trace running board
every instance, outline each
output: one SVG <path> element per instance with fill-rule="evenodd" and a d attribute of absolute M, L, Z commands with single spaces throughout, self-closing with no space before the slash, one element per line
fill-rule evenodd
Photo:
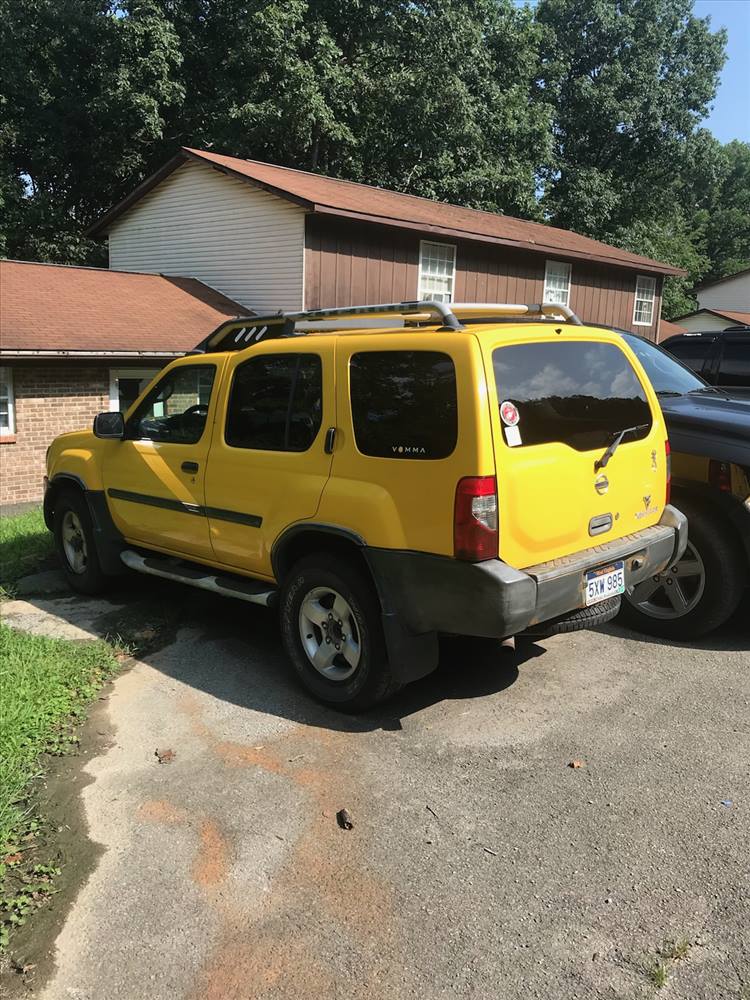
<path fill-rule="evenodd" d="M 278 592 L 276 588 L 269 588 L 269 584 L 228 575 L 217 575 L 206 568 L 177 559 L 153 555 L 145 556 L 132 550 L 124 550 L 120 555 L 122 562 L 129 568 L 138 572 L 167 579 L 226 596 L 265 606 L 272 606 L 276 603 Z"/>

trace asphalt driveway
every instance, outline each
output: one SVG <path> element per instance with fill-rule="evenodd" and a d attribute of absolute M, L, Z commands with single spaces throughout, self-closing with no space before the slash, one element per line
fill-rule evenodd
<path fill-rule="evenodd" d="M 47 950 L 53 964 L 27 990 L 45 1000 L 275 1000 L 279 998 L 475 998 L 483 1000 L 668 997 L 701 1000 L 750 997 L 750 661 L 747 616 L 699 646 L 664 645 L 615 628 L 556 638 L 516 651 L 487 643 L 444 642 L 439 672 L 406 690 L 380 712 L 353 720 L 318 707 L 302 694 L 288 675 L 274 618 L 268 611 L 140 579 L 108 602 L 52 597 L 6 606 L 6 615 L 37 630 L 66 627 L 136 638 L 147 651 L 117 679 L 91 722 L 105 745 L 86 762 L 82 801 L 92 847 L 90 871 Z M 335 814 L 346 807 L 354 829 L 340 829 Z"/>

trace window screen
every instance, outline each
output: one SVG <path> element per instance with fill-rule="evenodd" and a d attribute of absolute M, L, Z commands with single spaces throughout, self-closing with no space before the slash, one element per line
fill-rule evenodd
<path fill-rule="evenodd" d="M 402 459 L 439 459 L 450 455 L 455 448 L 457 437 L 457 402 L 455 369 L 452 359 L 446 354 L 429 351 L 360 352 L 352 356 L 350 364 L 350 389 L 355 438 L 359 451 L 366 455 Z"/>
<path fill-rule="evenodd" d="M 724 342 L 722 359 L 720 369 L 719 384 L 731 387 L 735 386 L 740 387 L 750 386 L 750 338 L 734 339 L 727 337 Z"/>
<path fill-rule="evenodd" d="M 15 431 L 14 408 L 14 402 L 12 378 L 12 373 L 10 368 L 0 368 L 0 435 L 12 435 Z"/>
<path fill-rule="evenodd" d="M 547 304 L 556 304 L 569 305 L 571 272 L 571 264 L 555 261 L 546 261 L 543 302 Z"/>
<path fill-rule="evenodd" d="M 422 241 L 420 245 L 420 261 L 418 299 L 427 300 L 446 302 L 452 302 L 455 271 L 456 247 L 452 245 Z"/>
<path fill-rule="evenodd" d="M 166 374 L 149 393 L 127 422 L 126 435 L 132 439 L 146 439 L 158 442 L 187 444 L 199 442 L 205 427 L 210 397 L 216 370 L 214 365 L 179 366 Z"/>
<path fill-rule="evenodd" d="M 235 372 L 228 410 L 225 437 L 226 443 L 233 447 L 261 450 L 303 452 L 311 446 L 320 428 L 322 419 L 322 369 L 320 357 L 313 354 L 277 354 L 256 357 L 239 366 Z"/>
<path fill-rule="evenodd" d="M 652 423 L 650 408 L 643 388 L 624 353 L 614 344 L 590 342 L 546 342 L 510 346 L 496 349 L 493 353 L 493 363 L 499 404 L 509 400 L 515 404 L 519 414 L 518 429 L 522 446 L 561 442 L 581 451 L 608 446 L 614 435 L 626 428 L 639 427 L 625 441 L 641 438 L 647 435 Z"/>
<path fill-rule="evenodd" d="M 635 302 L 633 320 L 633 325 L 651 326 L 654 318 L 654 309 L 656 282 L 654 278 L 639 275 L 636 281 Z"/>

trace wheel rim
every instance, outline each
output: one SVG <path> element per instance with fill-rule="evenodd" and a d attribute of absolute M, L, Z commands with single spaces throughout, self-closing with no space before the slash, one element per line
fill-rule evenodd
<path fill-rule="evenodd" d="M 312 666 L 325 678 L 337 682 L 345 681 L 353 675 L 359 664 L 361 656 L 361 646 L 360 635 L 354 614 L 348 602 L 336 591 L 324 586 L 310 590 L 302 602 L 299 613 L 299 632 L 303 648 Z"/>
<path fill-rule="evenodd" d="M 689 541 L 685 552 L 679 561 L 670 565 L 661 573 L 647 579 L 628 590 L 626 597 L 631 604 L 649 617 L 666 620 L 681 618 L 693 610 L 702 598 L 705 587 L 705 566 L 697 549 Z"/>
<path fill-rule="evenodd" d="M 62 524 L 62 544 L 66 560 L 72 572 L 79 575 L 85 572 L 87 565 L 87 547 L 84 532 L 78 515 L 73 510 L 69 510 L 64 513 Z"/>

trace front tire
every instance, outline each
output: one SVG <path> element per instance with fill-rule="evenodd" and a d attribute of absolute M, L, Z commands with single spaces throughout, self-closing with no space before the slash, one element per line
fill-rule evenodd
<path fill-rule="evenodd" d="M 688 545 L 681 559 L 665 568 L 661 573 L 644 581 L 625 594 L 622 604 L 621 620 L 631 627 L 647 634 L 669 639 L 684 640 L 700 637 L 716 629 L 729 619 L 738 606 L 747 582 L 747 565 L 739 541 L 721 519 L 721 515 L 689 501 L 679 502 L 679 507 L 688 518 Z"/>
<path fill-rule="evenodd" d="M 83 594 L 94 595 L 103 592 L 109 580 L 101 570 L 96 547 L 92 521 L 86 500 L 80 492 L 73 490 L 66 490 L 57 497 L 55 502 L 53 530 L 56 550 L 64 573 L 71 588 Z"/>
<path fill-rule="evenodd" d="M 307 691 L 320 702 L 347 712 L 363 711 L 385 700 L 400 686 L 394 679 L 387 656 L 381 621 L 381 609 L 373 588 L 362 572 L 348 561 L 321 552 L 304 557 L 290 571 L 282 587 L 280 607 L 281 628 L 284 644 L 296 674 Z"/>

